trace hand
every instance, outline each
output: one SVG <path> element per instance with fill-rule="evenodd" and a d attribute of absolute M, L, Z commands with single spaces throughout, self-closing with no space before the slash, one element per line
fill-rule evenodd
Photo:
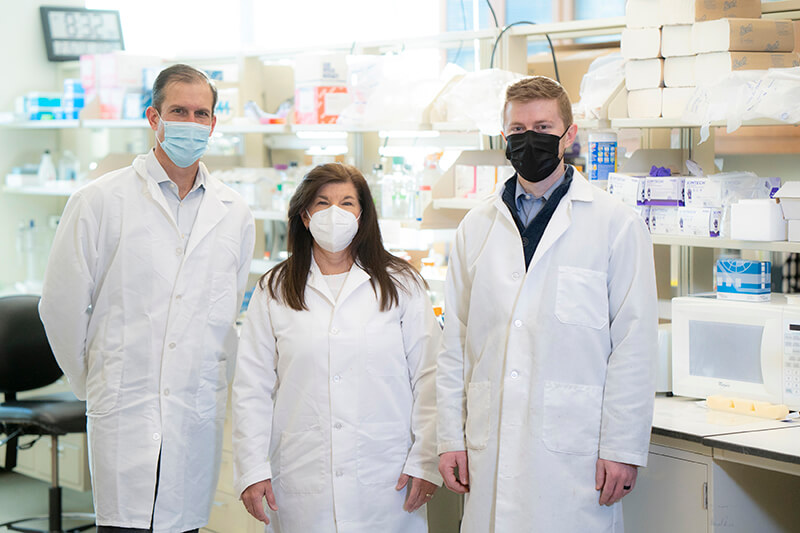
<path fill-rule="evenodd" d="M 440 455 L 439 470 L 444 480 L 445 486 L 452 491 L 459 494 L 464 494 L 469 492 L 468 460 L 466 451 L 457 451 L 453 452 L 447 452 Z M 456 468 L 458 471 L 458 477 L 456 477 Z"/>
<path fill-rule="evenodd" d="M 610 506 L 617 502 L 632 491 L 635 486 L 638 471 L 636 466 L 602 459 L 598 459 L 596 465 L 596 490 L 602 490 L 599 501 L 600 505 L 605 505 Z"/>
<path fill-rule="evenodd" d="M 278 510 L 271 484 L 271 480 L 264 480 L 248 486 L 242 494 L 241 499 L 247 511 L 256 519 L 266 524 L 271 523 L 263 507 L 263 499 L 266 498 L 268 506 L 274 511 Z"/>
<path fill-rule="evenodd" d="M 423 479 L 410 476 L 402 473 L 395 488 L 398 492 L 403 489 L 410 482 L 411 486 L 407 494 L 403 509 L 410 513 L 415 511 L 430 500 L 438 487 L 432 483 Z"/>

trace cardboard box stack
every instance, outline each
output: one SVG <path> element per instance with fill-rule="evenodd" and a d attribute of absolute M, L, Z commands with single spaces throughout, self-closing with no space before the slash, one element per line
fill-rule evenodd
<path fill-rule="evenodd" d="M 351 100 L 347 87 L 347 69 L 346 54 L 340 53 L 317 55 L 300 55 L 295 60 L 295 124 L 335 124 L 341 111 L 350 104 Z"/>
<path fill-rule="evenodd" d="M 631 118 L 680 118 L 697 85 L 713 83 L 733 71 L 799 66 L 800 60 L 794 50 L 794 33 L 791 21 L 761 19 L 761 0 L 628 0 L 626 7 L 626 28 L 622 35 L 622 55 L 628 61 L 626 65 L 626 86 L 628 90 L 628 113 Z"/>

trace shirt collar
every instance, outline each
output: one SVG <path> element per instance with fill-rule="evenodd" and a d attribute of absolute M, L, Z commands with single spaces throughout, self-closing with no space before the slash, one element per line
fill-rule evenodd
<path fill-rule="evenodd" d="M 563 183 L 565 176 L 566 172 L 563 172 L 557 181 L 552 184 L 550 188 L 543 194 L 542 199 L 546 202 L 550 197 L 557 187 Z M 520 183 L 517 175 L 515 175 L 515 182 L 516 186 L 515 195 L 515 202 L 519 202 L 520 197 L 528 195 L 533 199 L 535 197 L 526 191 L 524 189 Z"/>
<path fill-rule="evenodd" d="M 151 177 L 160 185 L 163 183 L 172 181 L 156 157 L 154 148 L 148 154 L 146 161 L 146 168 L 149 175 Z M 202 167 L 198 165 L 198 169 L 193 186 L 189 192 L 193 192 L 200 187 L 207 188 L 205 172 L 202 171 Z"/>

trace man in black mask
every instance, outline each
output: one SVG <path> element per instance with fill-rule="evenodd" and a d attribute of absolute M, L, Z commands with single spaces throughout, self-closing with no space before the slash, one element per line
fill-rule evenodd
<path fill-rule="evenodd" d="M 541 76 L 522 79 L 507 88 L 503 119 L 506 154 L 517 172 L 494 196 L 468 213 L 458 228 L 448 270 L 444 343 L 438 360 L 437 397 L 440 470 L 449 489 L 467 494 L 461 533 L 496 531 L 622 532 L 622 509 L 618 502 L 634 488 L 638 466 L 646 465 L 654 398 L 654 358 L 657 348 L 657 304 L 651 239 L 642 218 L 589 182 L 574 168 L 563 163 L 563 154 L 577 136 L 569 99 L 562 85 Z"/>

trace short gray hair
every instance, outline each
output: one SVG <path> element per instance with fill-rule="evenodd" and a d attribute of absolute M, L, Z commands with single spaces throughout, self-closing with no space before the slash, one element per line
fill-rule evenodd
<path fill-rule="evenodd" d="M 207 83 L 212 93 L 212 117 L 218 100 L 218 92 L 214 83 L 206 73 L 194 67 L 184 64 L 176 64 L 162 70 L 158 75 L 153 85 L 152 105 L 160 114 L 165 95 L 165 89 L 172 82 L 193 83 Z"/>

